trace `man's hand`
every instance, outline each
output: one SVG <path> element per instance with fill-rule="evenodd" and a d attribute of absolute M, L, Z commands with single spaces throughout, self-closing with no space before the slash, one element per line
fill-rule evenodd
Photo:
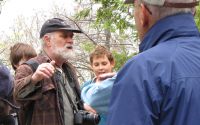
<path fill-rule="evenodd" d="M 37 69 L 32 76 L 31 81 L 32 83 L 36 83 L 46 78 L 49 78 L 53 76 L 55 69 L 54 64 L 55 66 L 55 61 L 51 61 L 50 63 L 43 63 L 39 65 Z"/>

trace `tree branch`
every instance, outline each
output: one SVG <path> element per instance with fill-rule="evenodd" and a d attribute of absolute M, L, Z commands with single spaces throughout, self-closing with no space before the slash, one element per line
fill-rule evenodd
<path fill-rule="evenodd" d="M 63 16 L 71 21 L 75 23 L 75 25 L 79 28 L 77 29 L 81 30 L 86 37 L 93 42 L 93 44 L 97 45 L 97 43 L 86 33 L 85 33 L 77 23 L 77 22 L 65 15 L 61 15 Z"/>

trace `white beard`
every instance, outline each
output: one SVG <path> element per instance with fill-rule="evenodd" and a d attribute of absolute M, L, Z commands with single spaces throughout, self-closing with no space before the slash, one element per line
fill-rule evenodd
<path fill-rule="evenodd" d="M 74 50 L 69 50 L 71 51 L 63 52 L 61 54 L 63 58 L 63 59 L 70 60 L 74 59 L 75 58 L 75 54 Z"/>
<path fill-rule="evenodd" d="M 70 49 L 71 50 L 66 50 L 66 47 L 60 48 L 58 48 L 54 46 L 54 50 L 53 50 L 56 56 L 58 56 L 60 58 L 64 59 L 65 61 L 70 60 L 75 58 L 75 53 L 73 49 L 72 50 Z"/>

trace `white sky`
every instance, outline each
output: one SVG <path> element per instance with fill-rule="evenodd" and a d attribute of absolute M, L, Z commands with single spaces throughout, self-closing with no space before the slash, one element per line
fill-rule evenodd
<path fill-rule="evenodd" d="M 75 10 L 72 8 L 76 5 L 75 4 L 73 0 L 7 0 L 7 1 L 2 7 L 2 11 L 0 15 L 0 31 L 8 30 L 13 24 L 14 26 L 14 19 L 20 15 L 22 15 L 28 17 L 35 13 L 36 11 L 41 10 L 48 11 L 51 7 L 55 5 L 59 6 L 63 8 L 63 7 L 67 10 L 69 10 L 69 12 Z"/>

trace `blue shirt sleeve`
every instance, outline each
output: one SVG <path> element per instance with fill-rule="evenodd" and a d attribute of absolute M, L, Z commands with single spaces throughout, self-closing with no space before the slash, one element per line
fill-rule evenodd
<path fill-rule="evenodd" d="M 98 113 L 103 114 L 107 113 L 109 101 L 110 101 L 110 97 L 112 88 L 115 78 L 115 76 L 111 78 L 109 78 L 105 80 L 100 83 L 97 84 L 97 83 L 88 84 L 87 86 L 83 87 L 82 91 L 81 92 L 81 97 L 85 103 L 89 105 L 95 109 Z"/>

